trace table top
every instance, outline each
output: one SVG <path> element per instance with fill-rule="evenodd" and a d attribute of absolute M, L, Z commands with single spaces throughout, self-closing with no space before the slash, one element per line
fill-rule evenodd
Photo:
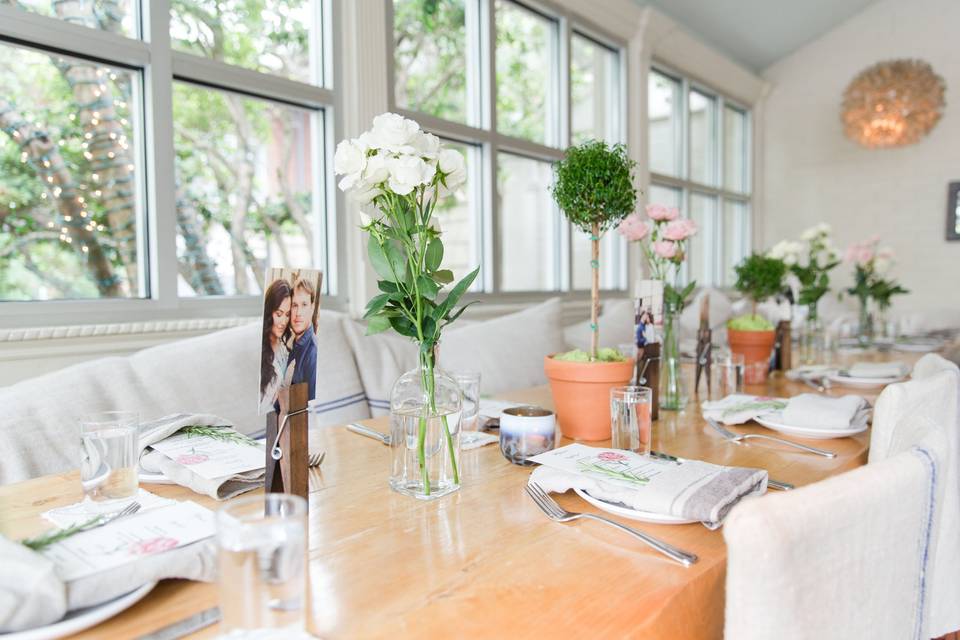
<path fill-rule="evenodd" d="M 721 531 L 709 531 L 700 524 L 658 525 L 621 520 L 699 556 L 699 562 L 685 569 L 611 527 L 589 521 L 561 524 L 549 521 L 522 490 L 532 469 L 508 464 L 495 445 L 462 452 L 463 486 L 459 493 L 427 503 L 394 493 L 388 488 L 389 448 L 338 426 L 311 431 L 311 449 L 328 452 L 321 468 L 311 470 L 309 494 L 309 578 L 313 632 L 328 638 L 431 637 L 543 637 L 554 634 L 566 636 L 668 638 L 718 638 L 722 637 L 726 552 Z M 848 438 L 805 442 L 836 451 L 837 458 L 829 459 L 768 443 L 734 445 L 725 441 L 703 422 L 695 396 L 683 412 L 662 411 L 654 426 L 653 449 L 725 465 L 766 468 L 772 478 L 802 486 L 866 463 L 870 431 Z M 165 580 L 139 604 L 75 638 L 134 638 L 218 604 L 217 585 Z M 37 534 L 50 527 L 39 515 L 48 509 L 76 502 L 82 497 L 76 470 L 0 487 L 0 533 L 16 539 Z M 747 387 L 745 391 L 787 397 L 812 390 L 775 373 L 765 386 Z M 179 486 L 142 485 L 160 496 L 191 500 L 215 510 L 217 503 Z M 503 399 L 553 406 L 548 386 L 501 395 Z M 574 511 L 597 511 L 571 492 L 557 498 L 561 505 Z M 216 636 L 216 626 L 190 636 L 197 639 Z M 735 428 L 741 432 L 767 432 L 753 423 Z M 387 418 L 363 421 L 385 431 Z"/>

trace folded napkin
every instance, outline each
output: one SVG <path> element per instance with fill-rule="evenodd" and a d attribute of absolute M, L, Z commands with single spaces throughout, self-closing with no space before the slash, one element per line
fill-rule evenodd
<path fill-rule="evenodd" d="M 747 394 L 732 394 L 718 401 L 705 402 L 701 404 L 702 415 L 706 419 L 712 419 L 729 425 L 745 423 L 759 416 L 784 409 L 787 405 L 786 399 L 751 395 Z"/>
<path fill-rule="evenodd" d="M 856 424 L 865 424 L 867 419 L 866 404 L 862 397 L 854 395 L 847 395 L 840 397 L 828 397 L 816 394 L 801 394 L 789 399 L 787 406 L 783 411 L 783 422 L 788 425 L 806 428 L 830 430 L 840 430 L 847 429 Z"/>
<path fill-rule="evenodd" d="M 850 377 L 875 378 L 897 378 L 906 376 L 909 371 L 908 367 L 904 363 L 896 361 L 890 362 L 858 362 L 852 365 L 848 368 L 847 372 Z"/>
<path fill-rule="evenodd" d="M 461 450 L 469 450 L 479 448 L 491 444 L 499 442 L 499 435 L 476 431 L 461 433 Z"/>
<path fill-rule="evenodd" d="M 58 576 L 54 563 L 43 555 L 0 535 L 0 617 L 0 633 L 30 629 L 59 621 L 69 610 L 98 605 L 125 594 L 145 584 L 168 578 L 179 578 L 210 582 L 216 577 L 216 546 L 213 540 L 209 539 L 165 552 L 147 556 L 136 562 L 65 583 Z"/>
<path fill-rule="evenodd" d="M 731 508 L 744 496 L 764 494 L 769 476 L 765 470 L 721 466 L 694 460 L 686 460 L 679 463 L 659 460 L 627 452 L 616 452 L 620 455 L 631 456 L 642 462 L 637 468 L 649 481 L 643 486 L 633 486 L 613 480 L 604 480 L 590 474 L 562 470 L 547 466 L 540 466 L 533 471 L 528 482 L 539 486 L 548 492 L 561 493 L 577 488 L 599 499 L 622 504 L 633 509 L 699 521 L 710 530 L 720 527 Z"/>
<path fill-rule="evenodd" d="M 788 379 L 797 380 L 819 378 L 837 373 L 838 369 L 836 366 L 826 365 L 803 365 L 788 370 L 785 375 Z"/>
<path fill-rule="evenodd" d="M 211 414 L 172 414 L 155 421 L 141 425 L 139 445 L 141 451 L 140 466 L 144 471 L 152 473 L 162 473 L 170 480 L 201 494 L 206 495 L 218 500 L 225 500 L 264 485 L 265 469 L 261 468 L 216 479 L 208 479 L 196 473 L 187 466 L 176 461 L 157 451 L 149 450 L 150 446 L 174 434 L 185 426 L 231 426 L 229 421 Z"/>

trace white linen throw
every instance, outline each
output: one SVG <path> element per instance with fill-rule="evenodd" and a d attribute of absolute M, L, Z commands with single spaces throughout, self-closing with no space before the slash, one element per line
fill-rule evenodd
<path fill-rule="evenodd" d="M 813 394 L 801 394 L 790 399 L 782 413 L 784 423 L 793 426 L 813 429 L 834 430 L 849 429 L 856 421 L 857 425 L 865 424 L 867 415 L 863 409 L 865 404 L 863 398 L 853 395 L 847 395 L 837 398 Z"/>

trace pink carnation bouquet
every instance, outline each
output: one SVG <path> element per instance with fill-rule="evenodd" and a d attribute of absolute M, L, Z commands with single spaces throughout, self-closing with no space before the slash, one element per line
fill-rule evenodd
<path fill-rule="evenodd" d="M 646 208 L 646 220 L 637 211 L 629 215 L 619 225 L 618 230 L 628 241 L 638 242 L 649 266 L 652 278 L 664 281 L 666 295 L 669 303 L 671 297 L 678 306 L 682 307 L 695 285 L 692 281 L 681 291 L 673 286 L 679 274 L 681 266 L 687 254 L 687 241 L 699 231 L 696 222 L 687 218 L 681 218 L 678 208 L 657 204 L 649 204 Z"/>

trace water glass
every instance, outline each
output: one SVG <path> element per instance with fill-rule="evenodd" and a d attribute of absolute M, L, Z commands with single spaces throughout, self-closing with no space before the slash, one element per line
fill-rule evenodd
<path fill-rule="evenodd" d="M 227 638 L 264 637 L 266 630 L 280 630 L 292 634 L 305 631 L 307 604 L 307 532 L 307 502 L 297 495 L 272 493 L 233 500 L 217 512 L 218 578 L 222 617 L 221 628 Z"/>
<path fill-rule="evenodd" d="M 711 384 L 709 396 L 711 400 L 719 400 L 729 395 L 743 392 L 743 388 L 745 372 L 744 358 L 743 354 L 728 353 L 719 356 L 715 355 L 711 364 Z"/>
<path fill-rule="evenodd" d="M 80 477 L 85 498 L 98 502 L 132 500 L 138 492 L 139 421 L 136 412 L 109 411 L 84 415 L 79 421 L 81 444 Z"/>
<path fill-rule="evenodd" d="M 612 448 L 628 450 L 644 455 L 649 454 L 651 447 L 652 424 L 651 420 L 652 390 L 646 387 L 632 386 L 611 389 L 611 414 Z"/>
<path fill-rule="evenodd" d="M 458 371 L 447 373 L 456 381 L 462 392 L 461 427 L 462 432 L 474 432 L 478 431 L 481 374 L 475 371 Z"/>

